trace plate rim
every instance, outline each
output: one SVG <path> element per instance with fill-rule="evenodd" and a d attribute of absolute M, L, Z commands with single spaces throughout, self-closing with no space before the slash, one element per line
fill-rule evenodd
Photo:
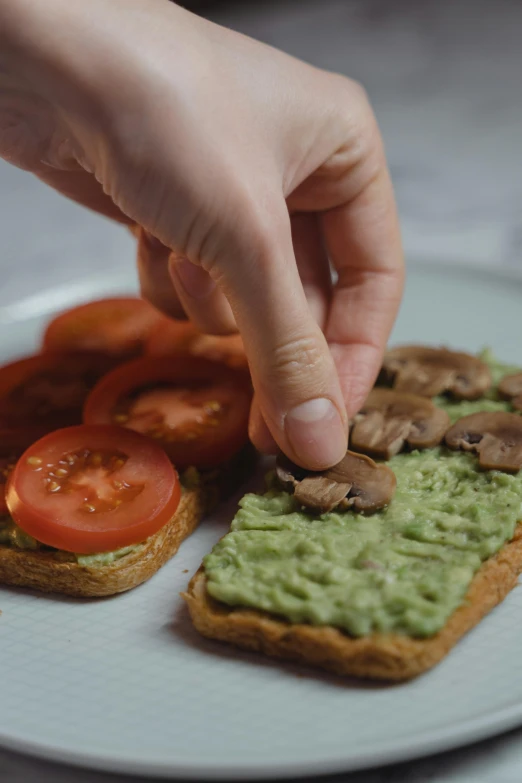
<path fill-rule="evenodd" d="M 405 739 L 390 740 L 375 753 L 368 742 L 348 759 L 342 753 L 323 750 L 323 755 L 312 760 L 300 761 L 268 761 L 248 763 L 230 761 L 226 763 L 218 756 L 206 757 L 204 762 L 195 763 L 178 755 L 179 761 L 174 764 L 168 759 L 129 758 L 119 753 L 101 752 L 93 747 L 78 751 L 39 741 L 22 738 L 18 734 L 0 729 L 0 747 L 33 758 L 111 773 L 145 775 L 158 779 L 255 780 L 345 773 L 408 761 L 469 745 L 512 729 L 522 723 L 522 702 L 508 705 L 474 718 L 449 724 L 438 730 L 426 730 Z M 87 300 L 97 294 L 137 291 L 136 278 L 130 267 L 123 270 L 112 270 L 105 275 L 85 275 L 79 279 L 48 288 L 43 288 L 40 292 L 7 305 L 0 305 L 0 322 L 7 324 L 28 320 L 58 311 L 63 308 Z M 410 260 L 406 266 L 406 276 L 423 272 L 456 275 L 480 275 L 493 279 L 522 284 L 522 271 L 504 264 L 490 265 L 458 261 Z"/>
<path fill-rule="evenodd" d="M 196 765 L 182 760 L 174 766 L 171 761 L 131 760 L 118 754 L 65 750 L 56 745 L 24 740 L 0 731 L 0 747 L 33 758 L 72 766 L 77 768 L 122 775 L 146 776 L 152 779 L 218 781 L 264 780 L 306 778 L 321 775 L 346 774 L 410 761 L 472 745 L 484 739 L 493 738 L 520 725 L 522 718 L 522 703 L 503 708 L 493 714 L 493 720 L 490 713 L 465 722 L 465 730 L 454 733 L 456 727 L 463 726 L 462 722 L 451 723 L 438 732 L 427 731 L 420 734 L 411 748 L 411 738 L 400 741 L 390 741 L 375 754 L 368 743 L 356 755 L 352 755 L 348 766 L 344 755 L 333 756 L 329 754 L 311 761 L 294 762 L 258 763 L 251 765 L 243 763 L 225 765 L 220 757 L 207 757 L 205 763 Z"/>
<path fill-rule="evenodd" d="M 89 289 L 93 293 L 106 291 L 114 295 L 134 292 L 139 295 L 139 285 L 135 268 L 130 267 L 112 270 L 103 276 L 92 274 L 54 286 L 42 288 L 39 292 L 17 300 L 8 304 L 0 304 L 0 320 L 11 323 L 57 312 L 71 304 L 71 292 L 73 305 L 89 300 Z M 453 261 L 446 259 L 440 261 L 415 259 L 406 261 L 406 286 L 409 272 L 429 271 L 434 272 L 444 270 L 451 274 L 479 274 L 492 278 L 499 278 L 522 283 L 522 271 L 506 264 L 484 264 L 459 260 Z M 48 296 L 52 291 L 54 296 Z"/>

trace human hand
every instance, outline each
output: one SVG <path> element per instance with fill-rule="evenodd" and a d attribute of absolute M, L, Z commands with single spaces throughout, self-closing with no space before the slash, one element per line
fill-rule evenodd
<path fill-rule="evenodd" d="M 267 46 L 199 18 L 164 0 L 92 0 L 88 5 L 59 0 L 0 0 L 0 155 L 29 170 L 70 197 L 109 216 L 143 228 L 139 269 L 145 294 L 161 308 L 176 313 L 180 304 L 199 328 L 216 334 L 240 328 L 256 389 L 251 419 L 251 438 L 264 451 L 280 446 L 294 461 L 313 469 L 325 468 L 339 460 L 346 449 L 348 420 L 362 404 L 375 378 L 401 296 L 403 280 L 402 254 L 394 200 L 379 132 L 363 90 L 349 79 L 313 68 Z M 328 257 L 337 271 L 338 281 L 332 286 Z"/>

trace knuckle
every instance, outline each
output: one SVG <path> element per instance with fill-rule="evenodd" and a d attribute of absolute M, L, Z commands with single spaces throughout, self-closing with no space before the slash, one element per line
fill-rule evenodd
<path fill-rule="evenodd" d="M 317 382 L 317 378 L 326 378 L 328 374 L 326 365 L 324 348 L 315 336 L 302 336 L 293 338 L 275 347 L 271 356 L 271 366 L 269 374 L 277 385 L 282 382 L 291 387 L 301 387 L 304 381 L 307 385 L 313 385 Z"/>
<path fill-rule="evenodd" d="M 362 150 L 366 150 L 374 147 L 379 135 L 378 125 L 366 90 L 359 82 L 343 77 L 340 83 L 340 92 L 337 103 L 339 117 L 346 127 L 350 137 L 360 145 Z"/>
<path fill-rule="evenodd" d="M 384 149 L 377 121 L 364 88 L 359 83 L 344 77 L 340 77 L 336 82 L 337 86 L 335 102 L 335 120 L 339 128 L 340 144 L 329 165 L 343 175 L 350 173 L 348 184 L 349 198 L 353 196 L 352 191 L 359 192 L 364 186 L 375 178 L 385 165 Z"/>
<path fill-rule="evenodd" d="M 285 235 L 285 228 L 289 234 L 289 218 L 283 214 L 281 210 L 267 208 L 261 200 L 243 190 L 233 200 L 233 205 L 226 213 L 219 224 L 219 233 L 221 237 L 219 256 L 223 263 L 233 264 L 235 260 L 240 259 L 242 264 L 247 264 L 259 266 L 270 264 L 278 252 Z"/>
<path fill-rule="evenodd" d="M 354 102 L 360 109 L 372 114 L 373 114 L 368 94 L 366 88 L 358 81 L 349 79 L 349 88 Z"/>
<path fill-rule="evenodd" d="M 351 114 L 358 113 L 370 116 L 374 116 L 368 94 L 364 86 L 359 82 L 350 78 L 338 75 L 336 83 L 339 94 L 339 104 L 343 106 L 350 106 Z"/>

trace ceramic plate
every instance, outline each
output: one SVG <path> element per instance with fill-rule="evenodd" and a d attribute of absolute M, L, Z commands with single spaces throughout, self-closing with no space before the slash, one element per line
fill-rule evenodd
<path fill-rule="evenodd" d="M 517 589 L 431 672 L 407 685 L 373 685 L 321 675 L 301 667 L 279 664 L 201 639 L 192 628 L 179 594 L 207 551 L 224 532 L 235 508 L 233 503 L 206 522 L 184 545 L 176 557 L 145 585 L 125 595 L 105 600 L 77 601 L 19 590 L 0 589 L 0 668 L 2 675 L 0 742 L 7 747 L 35 755 L 108 770 L 174 778 L 254 779 L 345 771 L 411 758 L 477 740 L 522 723 L 522 591 Z M 522 364 L 522 278 L 506 273 L 445 266 L 412 266 L 406 293 L 393 341 L 443 343 L 473 351 L 488 343 L 504 360 Z M 36 345 L 38 332 L 53 309 L 106 292 L 133 290 L 133 279 L 85 280 L 76 287 L 46 292 L 0 311 L 0 349 L 4 357 L 27 352 Z"/>

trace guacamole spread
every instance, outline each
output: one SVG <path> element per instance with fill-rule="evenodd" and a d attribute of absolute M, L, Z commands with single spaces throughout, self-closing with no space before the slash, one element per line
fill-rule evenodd
<path fill-rule="evenodd" d="M 220 541 L 204 561 L 210 595 L 226 604 L 260 609 L 297 622 L 336 626 L 357 637 L 376 632 L 394 632 L 422 638 L 436 633 L 461 602 L 480 563 L 494 554 L 512 537 L 518 520 L 522 519 L 522 473 L 511 475 L 496 471 L 479 472 L 475 456 L 440 448 L 397 455 L 388 462 L 397 477 L 397 492 L 389 507 L 366 518 L 350 511 L 335 511 L 315 517 L 301 510 L 292 496 L 273 487 L 263 496 L 249 494 L 243 498 L 229 534 Z M 497 400 L 494 390 L 483 400 L 458 403 L 441 397 L 435 401 L 455 419 L 480 410 L 512 410 L 509 404 Z M 513 368 L 498 364 L 487 353 L 484 357 L 491 366 L 495 383 Z"/>
<path fill-rule="evenodd" d="M 9 516 L 4 517 L 0 517 L 0 545 L 9 546 L 18 549 L 36 551 L 44 551 L 52 554 L 59 560 L 70 560 L 78 562 L 81 565 L 93 567 L 109 565 L 127 555 L 139 549 L 142 545 L 137 545 L 125 547 L 114 551 L 90 555 L 71 554 L 55 550 L 51 547 L 44 546 L 34 538 L 21 529 Z M 62 555 L 67 555 L 66 559 Z"/>
<path fill-rule="evenodd" d="M 21 549 L 35 550 L 39 548 L 39 543 L 32 537 L 15 524 L 9 516 L 0 517 L 0 545 L 6 545 Z"/>

